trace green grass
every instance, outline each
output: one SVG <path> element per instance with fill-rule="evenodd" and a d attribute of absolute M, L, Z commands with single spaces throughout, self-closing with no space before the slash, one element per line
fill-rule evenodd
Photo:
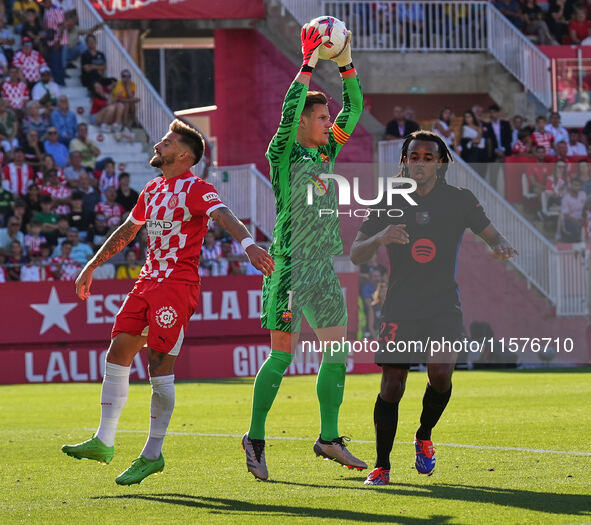
<path fill-rule="evenodd" d="M 99 421 L 99 384 L 5 386 L 0 388 L 0 523 L 146 523 L 157 520 L 163 523 L 320 523 L 387 522 L 405 524 L 494 524 L 591 523 L 591 456 L 461 448 L 442 445 L 448 443 L 591 452 L 591 370 L 549 372 L 456 372 L 452 399 L 433 436 L 437 449 L 437 472 L 431 477 L 419 476 L 413 468 L 414 450 L 410 443 L 417 426 L 426 374 L 411 372 L 401 406 L 398 434 L 392 457 L 392 484 L 386 487 L 364 487 L 364 475 L 316 458 L 311 449 L 319 427 L 314 377 L 286 378 L 268 421 L 268 436 L 303 437 L 308 440 L 267 440 L 267 460 L 272 482 L 258 482 L 247 472 L 239 438 L 198 436 L 197 432 L 240 435 L 248 428 L 252 380 L 177 383 L 175 412 L 169 430 L 180 434 L 167 436 L 164 447 L 166 466 L 163 474 L 147 478 L 140 486 L 118 487 L 113 480 L 139 454 L 146 436 L 141 432 L 120 432 L 117 437 L 115 458 L 109 466 L 71 459 L 60 452 L 60 445 L 85 440 Z M 341 418 L 341 431 L 357 440 L 373 440 L 373 406 L 379 383 L 379 376 L 349 376 Z M 142 431 L 147 430 L 150 390 L 147 384 L 133 384 L 119 429 Z M 351 443 L 351 450 L 370 464 L 374 459 L 373 443 Z"/>

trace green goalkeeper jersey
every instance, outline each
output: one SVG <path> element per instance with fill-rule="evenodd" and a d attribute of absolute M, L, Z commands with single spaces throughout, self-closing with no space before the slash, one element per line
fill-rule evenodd
<path fill-rule="evenodd" d="M 329 132 L 329 143 L 315 148 L 305 148 L 296 141 L 297 130 L 308 90 L 307 86 L 298 81 L 292 83 L 285 97 L 279 128 L 270 143 L 266 155 L 270 165 L 270 176 L 276 200 L 277 219 L 273 234 L 274 238 L 270 251 L 271 255 L 305 259 L 319 259 L 343 253 L 337 212 L 338 204 L 335 180 L 320 181 L 319 176 L 324 173 L 333 173 L 335 159 L 353 131 L 360 117 L 363 107 L 362 91 L 358 77 L 343 78 L 343 107 Z M 308 203 L 309 185 L 313 194 L 312 205 Z M 331 215 L 324 210 L 335 210 Z"/>

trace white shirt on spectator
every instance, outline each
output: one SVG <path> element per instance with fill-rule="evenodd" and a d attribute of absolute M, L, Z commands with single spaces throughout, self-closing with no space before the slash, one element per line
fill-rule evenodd
<path fill-rule="evenodd" d="M 572 144 L 568 143 L 567 156 L 586 156 L 587 154 L 586 148 L 584 144 L 580 142 L 578 142 L 574 145 L 570 145 Z"/>
<path fill-rule="evenodd" d="M 30 282 L 40 282 L 46 280 L 46 272 L 44 267 L 31 264 L 21 266 L 20 280 Z"/>
<path fill-rule="evenodd" d="M 105 263 L 94 270 L 92 275 L 94 279 L 115 279 L 115 266 L 110 263 Z"/>
<path fill-rule="evenodd" d="M 562 126 L 555 128 L 549 123 L 545 128 L 545 130 L 553 135 L 554 139 L 554 145 L 555 145 L 562 141 L 566 142 L 568 145 L 569 139 L 569 135 L 567 130 Z"/>
<path fill-rule="evenodd" d="M 61 90 L 59 86 L 55 81 L 51 81 L 45 85 L 42 81 L 38 81 L 33 87 L 31 96 L 32 100 L 39 101 L 49 92 L 51 97 L 57 99 L 61 94 Z"/>

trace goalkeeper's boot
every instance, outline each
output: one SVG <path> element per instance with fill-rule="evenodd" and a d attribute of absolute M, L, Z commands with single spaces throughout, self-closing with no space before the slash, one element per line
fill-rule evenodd
<path fill-rule="evenodd" d="M 317 456 L 321 456 L 326 459 L 333 460 L 351 469 L 363 470 L 368 468 L 366 463 L 355 457 L 350 453 L 345 444 L 345 440 L 349 441 L 351 440 L 343 436 L 335 439 L 328 443 L 322 442 L 319 436 L 314 445 L 313 449 Z"/>
<path fill-rule="evenodd" d="M 390 476 L 390 470 L 379 467 L 375 467 L 369 474 L 366 480 L 364 481 L 364 485 L 385 485 L 389 484 Z"/>
<path fill-rule="evenodd" d="M 86 459 L 95 460 L 101 463 L 109 464 L 114 456 L 114 446 L 107 446 L 94 435 L 91 439 L 75 445 L 62 445 L 62 452 L 77 459 Z"/>
<path fill-rule="evenodd" d="M 436 462 L 435 453 L 435 449 L 433 448 L 433 444 L 431 440 L 418 440 L 415 434 L 414 442 L 416 454 L 415 461 L 415 467 L 420 474 L 431 475 L 434 471 Z"/>
<path fill-rule="evenodd" d="M 139 484 L 148 476 L 152 474 L 158 473 L 163 471 L 165 463 L 162 454 L 155 460 L 151 460 L 142 455 L 132 461 L 130 467 L 120 474 L 116 479 L 116 483 L 119 485 L 126 485 Z"/>
<path fill-rule="evenodd" d="M 242 445 L 246 455 L 246 461 L 247 469 L 256 479 L 267 480 L 268 478 L 268 472 L 266 464 L 264 451 L 265 445 L 265 440 L 255 439 L 250 439 L 247 431 L 242 438 Z"/>

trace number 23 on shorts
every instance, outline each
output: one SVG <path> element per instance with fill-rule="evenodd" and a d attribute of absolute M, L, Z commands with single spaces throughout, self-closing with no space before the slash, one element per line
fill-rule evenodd
<path fill-rule="evenodd" d="M 382 322 L 380 326 L 380 330 L 379 339 L 380 341 L 387 342 L 394 341 L 396 337 L 396 332 L 398 328 L 398 324 L 394 323 L 390 323 Z"/>

